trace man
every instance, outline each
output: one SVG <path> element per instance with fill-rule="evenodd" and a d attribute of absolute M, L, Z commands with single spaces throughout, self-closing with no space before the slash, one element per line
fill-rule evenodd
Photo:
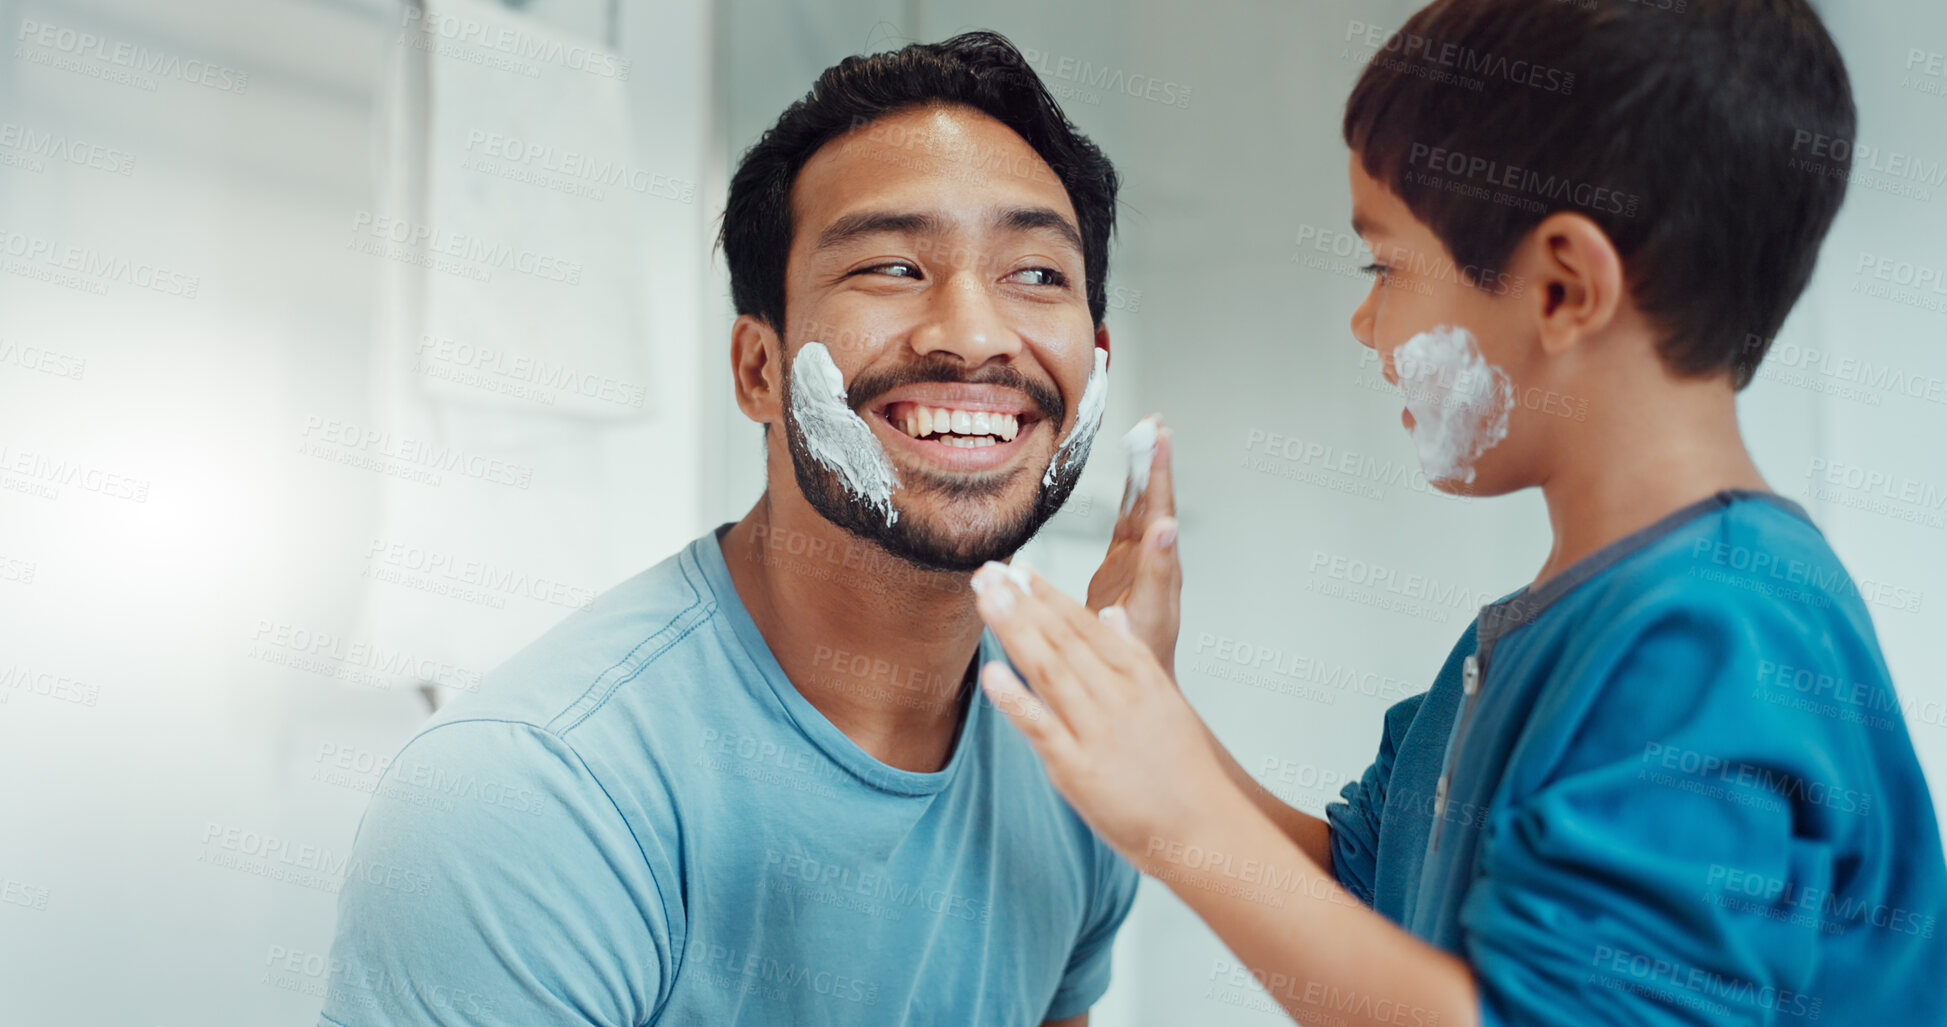
<path fill-rule="evenodd" d="M 1054 792 L 1026 741 L 971 688 L 977 656 L 999 656 L 973 608 L 969 572 L 1019 549 L 1072 491 L 1100 417 L 1109 337 L 1102 324 L 1116 176 L 1106 157 L 1070 126 L 1021 56 L 1001 37 L 980 32 L 832 67 L 746 155 L 733 181 L 722 233 L 738 310 L 731 350 L 738 406 L 765 427 L 768 489 L 747 515 L 601 596 L 439 713 L 395 758 L 359 826 L 321 1024 L 1081 1024 L 1107 985 L 1110 944 L 1134 897 L 1135 875 Z"/>

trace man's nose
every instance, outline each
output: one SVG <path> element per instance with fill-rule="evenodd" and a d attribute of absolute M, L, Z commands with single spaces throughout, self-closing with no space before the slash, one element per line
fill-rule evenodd
<path fill-rule="evenodd" d="M 1023 348 L 1019 336 L 1002 316 L 996 295 L 975 269 L 965 269 L 949 275 L 941 287 L 933 291 L 925 321 L 911 336 L 911 343 L 916 353 L 922 356 L 935 351 L 956 354 L 970 367 L 978 367 L 997 356 L 1014 357 Z"/>

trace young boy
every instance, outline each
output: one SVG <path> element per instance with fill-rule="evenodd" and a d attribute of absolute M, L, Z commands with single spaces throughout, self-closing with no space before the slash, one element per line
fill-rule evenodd
<path fill-rule="evenodd" d="M 1100 834 L 1198 911 L 1293 1018 L 1360 1024 L 1947 1024 L 1946 869 L 1934 811 L 1861 595 L 1803 509 L 1768 490 L 1740 439 L 1734 403 L 1805 284 L 1843 195 L 1845 177 L 1799 171 L 1791 147 L 1805 132 L 1850 139 L 1856 118 L 1842 59 L 1806 0 L 1696 0 L 1682 13 L 1624 0 L 1438 0 L 1412 18 L 1356 84 L 1345 115 L 1355 227 L 1375 254 L 1375 285 L 1351 325 L 1407 395 L 1403 419 L 1428 473 L 1444 489 L 1488 496 L 1542 488 L 1555 539 L 1534 583 L 1481 610 L 1427 691 L 1389 710 L 1377 760 L 1318 820 L 1278 802 L 1214 744 L 1156 657 L 1175 636 L 1175 564 L 1166 446 L 1092 589 L 1090 612 L 1029 575 L 993 566 L 975 576 L 982 612 L 1034 692 L 1001 663 L 985 668 L 982 683 L 1041 753 L 1057 786 Z M 1588 397 L 1586 414 L 1549 409 L 1548 395 Z"/>

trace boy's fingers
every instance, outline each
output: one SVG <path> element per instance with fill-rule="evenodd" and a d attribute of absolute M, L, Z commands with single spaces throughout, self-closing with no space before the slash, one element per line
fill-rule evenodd
<path fill-rule="evenodd" d="M 1159 427 L 1158 437 L 1150 472 L 1145 504 L 1149 518 L 1175 517 L 1172 463 L 1173 433 L 1169 427 Z"/>
<path fill-rule="evenodd" d="M 1147 651 L 1142 644 L 1110 627 L 1099 614 L 1076 602 L 1036 575 L 1032 577 L 1034 600 L 1042 606 L 1038 616 L 1045 636 L 1060 654 L 1073 674 L 1082 681 L 1092 697 L 1099 702 L 1118 691 L 1121 679 L 1133 670 L 1132 650 Z M 1081 725 L 1070 723 L 1080 733 Z"/>
<path fill-rule="evenodd" d="M 1131 662 L 1116 646 L 1120 640 L 1100 622 L 1098 616 L 1032 572 L 996 573 L 984 569 L 975 578 L 982 583 L 981 610 L 997 609 L 1001 615 L 987 620 L 1013 661 L 1079 739 L 1107 726 L 1104 713 L 1121 687 L 1120 676 L 1127 673 Z M 1015 587 L 1025 578 L 1026 589 Z"/>
<path fill-rule="evenodd" d="M 982 689 L 992 703 L 1008 717 L 1042 756 L 1044 760 L 1065 757 L 1073 748 L 1073 736 L 1048 705 L 1029 691 L 1017 675 L 1002 661 L 989 661 L 980 669 L 979 678 Z"/>
<path fill-rule="evenodd" d="M 1178 626 L 1181 574 L 1177 543 L 1178 523 L 1174 518 L 1162 518 L 1153 523 L 1141 540 L 1136 572 L 1124 602 L 1138 639 L 1166 666 L 1171 663 Z"/>
<path fill-rule="evenodd" d="M 1168 430 L 1162 426 L 1161 414 L 1151 414 L 1143 420 L 1156 423 L 1156 442 L 1151 451 L 1150 464 L 1143 490 L 1134 494 L 1136 468 L 1132 465 L 1127 476 L 1118 517 L 1111 536 L 1116 539 L 1138 539 L 1154 518 L 1173 514 L 1173 499 L 1165 453 Z M 1157 474 L 1159 461 L 1163 473 L 1160 481 Z M 1137 459 L 1137 454 L 1131 453 L 1131 460 Z"/>
<path fill-rule="evenodd" d="M 1040 698 L 1071 728 L 1090 714 L 1086 707 L 1094 702 L 1086 683 L 1080 680 L 1067 655 L 1060 651 L 1059 639 L 1050 636 L 1051 614 L 1029 589 L 1020 588 L 1016 581 L 1028 578 L 1027 572 L 1013 571 L 996 563 L 977 571 L 974 580 L 977 597 L 976 608 L 1016 666 L 1032 683 Z"/>

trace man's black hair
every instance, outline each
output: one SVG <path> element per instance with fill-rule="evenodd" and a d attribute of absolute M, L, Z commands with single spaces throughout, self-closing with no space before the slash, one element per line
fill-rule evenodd
<path fill-rule="evenodd" d="M 1079 221 L 1089 310 L 1098 327 L 1105 313 L 1109 238 L 1113 229 L 1118 178 L 1112 164 L 1094 144 L 1074 128 L 1022 54 L 1002 35 L 982 31 L 875 55 L 848 57 L 824 72 L 803 99 L 793 103 L 745 154 L 731 182 L 718 243 L 726 254 L 736 311 L 761 318 L 782 335 L 785 331 L 785 272 L 795 226 L 789 196 L 800 169 L 828 141 L 891 114 L 931 106 L 963 106 L 989 115 L 1022 137 L 1050 167 L 1066 191 Z"/>
<path fill-rule="evenodd" d="M 1735 388 L 1744 387 L 1812 274 L 1818 249 L 1844 197 L 1857 116 L 1847 74 L 1835 44 L 1806 0 L 1437 0 L 1414 15 L 1373 55 L 1348 100 L 1342 132 L 1367 173 L 1396 193 L 1463 267 L 1500 268 L 1533 227 L 1558 210 L 1582 213 L 1603 229 L 1622 257 L 1631 298 L 1660 328 L 1659 352 L 1667 367 L 1687 377 L 1729 373 Z"/>

